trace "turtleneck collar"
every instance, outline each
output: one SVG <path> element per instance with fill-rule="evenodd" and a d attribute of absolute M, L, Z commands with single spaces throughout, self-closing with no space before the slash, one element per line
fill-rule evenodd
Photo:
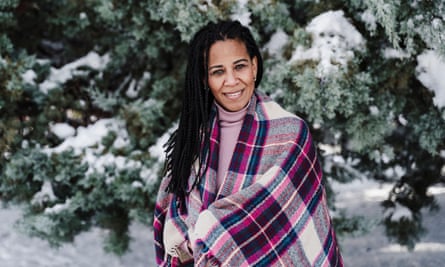
<path fill-rule="evenodd" d="M 242 109 L 241 110 L 232 112 L 233 111 L 228 111 L 225 109 L 215 101 L 215 104 L 217 108 L 218 112 L 218 120 L 221 127 L 228 126 L 242 122 L 247 112 L 247 110 L 250 104 L 250 102 Z"/>

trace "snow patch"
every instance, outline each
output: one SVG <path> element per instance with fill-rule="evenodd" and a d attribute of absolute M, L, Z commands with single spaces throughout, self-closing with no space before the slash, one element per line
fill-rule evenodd
<path fill-rule="evenodd" d="M 45 202 L 51 202 L 56 200 L 57 199 L 53 191 L 53 189 L 51 183 L 48 181 L 44 181 L 40 191 L 35 194 L 32 199 L 31 202 L 32 205 L 41 205 Z"/>
<path fill-rule="evenodd" d="M 32 70 L 27 70 L 23 75 L 22 73 L 22 78 L 24 82 L 25 83 L 34 85 L 35 83 L 35 79 L 37 78 L 37 74 Z"/>
<path fill-rule="evenodd" d="M 433 195 L 445 194 L 445 187 L 433 186 L 428 188 L 428 194 Z"/>
<path fill-rule="evenodd" d="M 142 168 L 139 174 L 139 175 L 141 178 L 145 183 L 145 184 L 150 185 L 157 181 L 159 177 L 158 176 L 158 172 L 160 169 L 161 165 L 159 164 L 153 164 L 155 165 L 151 168 Z M 137 187 L 134 183 L 133 186 L 133 187 Z"/>
<path fill-rule="evenodd" d="M 113 147 L 117 149 L 121 149 L 131 144 L 129 138 L 121 136 L 118 136 L 115 140 L 113 144 Z"/>
<path fill-rule="evenodd" d="M 367 28 L 371 33 L 375 33 L 375 32 L 377 28 L 377 20 L 370 10 L 366 10 L 366 11 L 362 13 L 360 17 L 365 24 Z"/>
<path fill-rule="evenodd" d="M 74 136 L 75 132 L 76 132 L 75 128 L 66 123 L 55 123 L 50 125 L 50 131 L 55 134 L 58 138 L 63 139 L 65 139 L 69 137 Z"/>
<path fill-rule="evenodd" d="M 398 49 L 390 48 L 385 48 L 383 51 L 384 58 L 390 59 L 393 58 L 401 59 L 405 58 L 409 58 L 410 56 L 410 54 L 404 51 Z"/>
<path fill-rule="evenodd" d="M 445 252 L 445 244 L 443 243 L 427 242 L 419 242 L 421 243 L 416 243 L 414 250 L 414 252 Z M 381 252 L 388 253 L 405 253 L 409 252 L 408 248 L 407 247 L 396 244 L 392 244 L 392 245 L 387 246 L 380 249 Z"/>
<path fill-rule="evenodd" d="M 330 184 L 336 194 L 336 206 L 340 208 L 348 207 L 353 203 L 359 204 L 365 202 L 380 202 L 384 200 L 388 197 L 390 191 L 392 190 L 393 184 L 387 183 L 378 183 L 377 181 L 368 179 L 356 179 L 352 181 L 347 183 L 341 183 L 334 180 L 330 180 Z"/>
<path fill-rule="evenodd" d="M 65 210 L 70 206 L 72 200 L 68 199 L 63 203 L 53 205 L 55 206 L 45 208 L 44 213 L 47 214 L 56 214 L 61 212 Z"/>
<path fill-rule="evenodd" d="M 370 113 L 370 114 L 374 116 L 378 116 L 380 111 L 379 110 L 377 106 L 373 105 L 369 107 Z"/>
<path fill-rule="evenodd" d="M 309 49 L 299 46 L 294 51 L 290 62 L 295 62 L 297 63 L 312 60 L 318 62 L 318 71 L 320 76 L 330 73 L 339 69 L 339 65 L 345 67 L 354 56 L 354 51 L 362 49 L 365 43 L 364 38 L 356 29 L 344 16 L 344 11 L 328 11 L 314 18 L 305 29 L 312 35 L 313 40 L 312 45 Z"/>
<path fill-rule="evenodd" d="M 433 101 L 435 105 L 439 108 L 445 107 L 445 80 L 443 79 L 443 75 L 445 72 L 445 63 L 439 55 L 438 53 L 432 50 L 428 50 L 417 56 L 418 64 L 416 68 L 417 76 L 418 80 L 426 87 L 435 94 Z"/>
<path fill-rule="evenodd" d="M 406 126 L 408 123 L 407 119 L 402 115 L 404 114 L 399 114 L 398 119 L 399 123 L 404 126 Z"/>
<path fill-rule="evenodd" d="M 158 180 L 158 173 L 162 166 L 165 159 L 165 153 L 164 146 L 167 142 L 172 134 L 178 127 L 178 123 L 174 123 L 172 127 L 165 133 L 160 137 L 159 137 L 157 141 L 154 145 L 149 148 L 149 152 L 151 157 L 156 159 L 157 162 L 149 169 L 145 168 L 141 168 L 140 176 L 148 185 Z"/>
<path fill-rule="evenodd" d="M 412 213 L 410 209 L 397 203 L 396 202 L 396 206 L 387 210 L 385 216 L 389 216 L 391 221 L 399 221 L 404 218 L 409 220 L 413 220 Z"/>
<path fill-rule="evenodd" d="M 71 136 L 67 138 L 58 146 L 54 148 L 46 150 L 50 152 L 60 153 L 71 148 L 80 153 L 82 149 L 93 146 L 97 144 L 108 134 L 109 130 L 118 129 L 119 127 L 119 122 L 115 119 L 101 119 L 92 124 L 85 127 L 82 126 L 77 128 L 77 133 L 75 136 Z"/>
<path fill-rule="evenodd" d="M 160 161 L 164 161 L 165 159 L 164 145 L 166 144 L 173 132 L 177 129 L 178 125 L 178 123 L 174 123 L 172 127 L 165 133 L 160 137 L 159 137 L 157 141 L 154 145 L 149 148 L 149 152 L 151 156 L 151 157 L 159 159 Z"/>
<path fill-rule="evenodd" d="M 84 162 L 88 163 L 89 167 L 85 175 L 88 175 L 95 172 L 102 173 L 106 171 L 106 166 L 115 166 L 117 170 L 120 170 L 130 168 L 139 168 L 142 166 L 141 162 L 130 160 L 125 157 L 121 156 L 116 156 L 110 153 L 105 154 L 101 155 L 97 155 L 97 150 L 89 149 L 84 152 L 85 154 L 83 159 L 83 163 Z M 107 180 L 107 183 L 112 183 L 114 180 L 111 178 Z"/>
<path fill-rule="evenodd" d="M 319 148 L 322 152 L 323 156 L 325 156 L 339 154 L 341 153 L 341 146 L 339 145 L 335 145 L 319 143 L 318 146 Z"/>
<path fill-rule="evenodd" d="M 116 119 L 101 119 L 86 127 L 78 127 L 75 135 L 67 136 L 61 144 L 56 147 L 43 149 L 47 154 L 58 153 L 71 149 L 72 149 L 76 155 L 83 154 L 83 163 L 87 163 L 89 167 L 86 175 L 96 172 L 103 173 L 105 170 L 106 166 L 114 166 L 118 169 L 133 168 L 140 168 L 143 164 L 138 161 L 130 160 L 122 156 L 116 156 L 111 153 L 102 154 L 104 147 L 101 143 L 102 139 L 111 131 L 117 134 L 115 141 L 114 139 L 113 147 L 118 149 L 127 146 L 130 142 L 128 134 L 125 128 L 125 123 Z M 64 129 L 58 134 L 66 134 L 68 130 Z M 67 127 L 60 124 L 60 128 Z M 111 180 L 107 182 L 113 182 Z"/>
<path fill-rule="evenodd" d="M 251 17 L 250 19 L 251 14 L 248 10 L 246 6 L 248 0 L 238 0 L 238 7 L 236 10 L 236 12 L 231 15 L 231 19 L 234 20 L 238 20 L 242 25 L 247 26 L 251 23 Z"/>
<path fill-rule="evenodd" d="M 64 83 L 73 77 L 73 75 L 79 74 L 82 72 L 78 68 L 83 66 L 87 66 L 93 69 L 98 70 L 102 70 L 106 66 L 109 61 L 109 55 L 100 56 L 95 52 L 89 52 L 86 56 L 82 57 L 75 61 L 71 63 L 65 65 L 59 69 L 51 67 L 49 77 L 43 82 L 39 85 L 40 91 L 46 94 L 51 90 Z"/>
<path fill-rule="evenodd" d="M 137 98 L 140 91 L 147 83 L 151 78 L 151 74 L 148 72 L 144 72 L 143 75 L 140 80 L 137 80 L 133 79 L 130 84 L 125 93 L 127 97 L 131 98 L 132 99 Z"/>
<path fill-rule="evenodd" d="M 396 166 L 388 168 L 384 171 L 384 176 L 392 180 L 397 180 L 401 178 L 402 176 L 406 174 L 406 169 L 403 167 L 399 165 L 396 165 Z"/>
<path fill-rule="evenodd" d="M 288 41 L 288 36 L 282 29 L 278 29 L 271 37 L 270 41 L 266 44 L 264 48 L 269 54 L 274 56 L 279 57 L 283 54 L 283 48 Z"/>

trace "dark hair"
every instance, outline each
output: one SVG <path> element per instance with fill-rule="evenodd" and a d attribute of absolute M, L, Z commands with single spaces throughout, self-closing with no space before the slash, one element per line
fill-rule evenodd
<path fill-rule="evenodd" d="M 257 72 L 255 84 L 255 88 L 259 85 L 263 72 L 263 63 L 260 51 L 249 29 L 241 24 L 237 21 L 220 21 L 216 23 L 210 22 L 195 34 L 190 44 L 183 96 L 182 109 L 179 122 L 179 126 L 170 138 L 166 145 L 166 157 L 165 174 L 172 176 L 166 191 L 176 194 L 177 198 L 182 201 L 185 197 L 200 181 L 201 177 L 206 172 L 206 166 L 203 167 L 205 151 L 201 151 L 201 147 L 208 147 L 209 141 L 209 116 L 212 103 L 214 98 L 207 85 L 208 79 L 208 56 L 210 48 L 215 42 L 230 39 L 235 39 L 241 41 L 245 44 L 248 53 L 251 58 L 257 57 Z M 199 161 L 199 170 L 192 187 L 188 188 L 188 181 L 193 163 L 198 159 Z"/>

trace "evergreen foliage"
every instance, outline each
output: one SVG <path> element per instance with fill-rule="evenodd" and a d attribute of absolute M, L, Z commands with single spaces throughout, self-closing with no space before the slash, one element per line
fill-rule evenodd
<path fill-rule="evenodd" d="M 445 147 L 445 107 L 432 100 L 439 94 L 419 79 L 419 56 L 426 51 L 434 51 L 445 63 L 445 4 L 442 0 L 420 1 L 363 1 L 359 0 L 311 1 L 304 0 L 284 1 L 203 1 L 199 0 L 125 1 L 92 0 L 88 1 L 4 0 L 0 4 L 0 196 L 2 202 L 21 204 L 25 212 L 19 226 L 30 234 L 44 238 L 54 245 L 73 240 L 76 235 L 93 227 L 107 229 L 109 234 L 104 244 L 106 251 L 121 254 L 128 250 L 128 228 L 132 221 L 139 221 L 150 225 L 163 159 L 156 150 L 178 118 L 181 91 L 188 42 L 196 30 L 208 22 L 221 18 L 237 18 L 249 24 L 263 50 L 265 61 L 265 74 L 261 87 L 290 111 L 302 116 L 310 123 L 315 140 L 319 144 L 331 207 L 335 210 L 335 196 L 328 182 L 348 183 L 355 179 L 372 179 L 394 183 L 394 188 L 383 205 L 385 210 L 380 221 L 386 226 L 387 236 L 412 249 L 424 230 L 422 226 L 422 209 L 437 209 L 434 198 L 428 194 L 428 187 L 444 183 Z M 361 233 L 370 225 L 364 218 L 351 218 L 340 210 L 334 223 L 340 233 Z M 337 18 L 342 24 L 343 33 L 328 27 L 323 31 L 313 26 L 327 15 Z M 406 208 L 412 216 L 396 217 L 395 209 Z M 85 131 L 92 135 L 87 139 L 79 139 Z M 57 131 L 57 127 L 64 127 L 64 135 Z"/>

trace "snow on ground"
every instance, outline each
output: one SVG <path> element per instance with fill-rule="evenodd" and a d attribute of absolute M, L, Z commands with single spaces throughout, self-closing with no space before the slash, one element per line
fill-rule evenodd
<path fill-rule="evenodd" d="M 43 240 L 28 237 L 16 231 L 13 225 L 20 215 L 19 208 L 0 209 L 0 216 L 2 220 L 0 227 L 0 267 L 129 267 L 155 266 L 152 232 L 149 227 L 139 224 L 131 225 L 131 235 L 133 239 L 130 246 L 130 251 L 120 258 L 106 253 L 102 250 L 103 231 L 98 229 L 79 235 L 73 244 L 67 244 L 58 249 L 53 249 Z M 409 252 L 404 248 L 387 240 L 382 226 L 375 225 L 367 235 L 355 237 L 339 237 L 345 266 L 363 267 L 367 266 L 408 267 L 420 266 L 425 267 L 432 267 L 443 266 L 445 259 L 445 200 L 445 188 L 437 187 L 430 191 L 436 196 L 441 209 L 438 213 L 424 213 L 424 226 L 429 230 L 418 244 L 413 252 Z M 336 185 L 337 197 L 338 204 L 345 208 L 350 214 L 363 215 L 369 218 L 382 218 L 382 211 L 379 205 L 380 201 L 384 199 L 390 187 L 389 185 L 380 185 L 371 181 L 358 181 L 348 185 Z"/>
<path fill-rule="evenodd" d="M 131 235 L 133 239 L 130 246 L 130 251 L 120 258 L 114 255 L 105 253 L 102 248 L 103 240 L 105 234 L 103 230 L 99 229 L 95 229 L 87 233 L 79 235 L 72 244 L 67 244 L 57 249 L 49 246 L 47 242 L 37 238 L 31 238 L 19 232 L 13 227 L 14 223 L 20 216 L 20 212 L 18 208 L 12 208 L 4 209 L 0 208 L 0 217 L 3 221 L 0 225 L 0 266 L 3 267 L 144 267 L 155 266 L 154 253 L 153 248 L 152 233 L 148 227 L 138 224 L 131 225 Z"/>
<path fill-rule="evenodd" d="M 445 258 L 445 233 L 443 230 L 445 226 L 445 187 L 433 187 L 429 192 L 435 196 L 441 208 L 437 213 L 423 212 L 423 224 L 427 231 L 415 248 L 411 253 L 404 247 L 389 241 L 385 235 L 383 226 L 375 224 L 368 233 L 362 236 L 352 237 L 338 237 L 342 248 L 342 252 L 346 266 L 353 266 L 358 267 L 362 266 L 413 267 L 417 266 L 428 267 L 444 266 Z M 350 215 L 361 215 L 371 219 L 381 219 L 383 210 L 380 205 L 381 201 L 386 198 L 391 187 L 389 184 L 378 184 L 372 181 L 366 180 L 362 181 L 355 181 L 351 184 L 339 185 L 334 185 L 337 195 L 338 206 L 347 210 Z"/>

